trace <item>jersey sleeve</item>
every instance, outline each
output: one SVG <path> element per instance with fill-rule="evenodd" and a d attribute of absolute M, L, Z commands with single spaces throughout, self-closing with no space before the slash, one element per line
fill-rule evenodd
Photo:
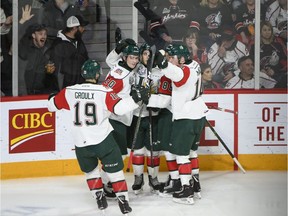
<path fill-rule="evenodd" d="M 55 111 L 59 110 L 64 109 L 70 110 L 70 108 L 66 98 L 66 88 L 65 88 L 62 90 L 56 95 L 52 97 L 48 100 L 48 110 L 51 111 Z"/>
<path fill-rule="evenodd" d="M 114 108 L 115 106 L 121 99 L 116 93 L 112 91 L 113 92 L 108 92 L 106 95 L 106 97 L 105 102 L 107 107 L 110 112 L 114 113 Z"/>
<path fill-rule="evenodd" d="M 184 77 L 183 72 L 181 68 L 172 64 L 173 63 L 168 62 L 168 67 L 164 69 L 161 70 L 167 78 L 171 79 L 171 81 L 175 82 L 179 82 L 181 79 L 182 81 L 183 75 Z"/>
<path fill-rule="evenodd" d="M 116 53 L 115 49 L 113 49 L 108 55 L 106 58 L 106 62 L 109 67 L 111 68 L 115 66 L 119 61 L 121 59 L 120 55 Z"/>
<path fill-rule="evenodd" d="M 103 81 L 102 85 L 110 88 L 113 89 L 113 90 L 115 93 L 119 93 L 123 88 L 123 80 L 121 79 L 117 79 L 114 77 L 110 75 L 108 75 L 104 82 Z"/>

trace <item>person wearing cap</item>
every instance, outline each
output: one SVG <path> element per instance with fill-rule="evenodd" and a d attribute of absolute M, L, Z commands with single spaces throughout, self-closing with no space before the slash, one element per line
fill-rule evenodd
<path fill-rule="evenodd" d="M 57 37 L 58 31 L 63 29 L 66 27 L 66 23 L 69 17 L 77 15 L 81 16 L 81 12 L 80 9 L 73 4 L 66 0 L 52 0 L 47 2 L 46 1 L 42 17 L 40 19 L 40 23 L 47 25 L 48 39 L 54 39 Z"/>
<path fill-rule="evenodd" d="M 82 34 L 84 30 L 81 26 L 81 21 L 83 26 L 86 24 L 83 20 L 79 21 L 76 16 L 72 16 L 67 19 L 66 28 L 58 32 L 57 37 L 53 43 L 50 50 L 48 50 L 47 54 L 51 60 L 55 63 L 57 77 L 58 81 L 59 89 L 72 85 L 81 83 L 84 81 L 80 73 L 81 67 L 85 61 L 89 58 L 87 50 L 85 45 L 82 39 Z"/>
<path fill-rule="evenodd" d="M 84 30 L 85 32 L 85 28 L 89 23 L 89 22 L 85 20 L 80 16 L 79 15 L 75 15 L 75 17 L 79 20 L 80 26 L 79 25 L 79 30 L 83 35 Z"/>
<path fill-rule="evenodd" d="M 208 63 L 211 67 L 213 75 L 213 81 L 219 83 L 223 89 L 228 80 L 239 74 L 239 69 L 237 65 L 237 62 L 240 57 L 249 55 L 249 52 L 245 44 L 235 38 L 234 32 L 229 29 L 226 29 L 213 45 L 210 48 L 208 52 Z"/>

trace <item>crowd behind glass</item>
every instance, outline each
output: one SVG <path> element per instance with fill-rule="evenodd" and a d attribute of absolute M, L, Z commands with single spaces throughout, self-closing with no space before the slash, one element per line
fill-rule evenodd
<path fill-rule="evenodd" d="M 93 25 L 100 20 L 101 11 L 98 0 L 27 0 L 19 1 L 19 23 L 12 23 L 13 18 L 12 9 L 12 0 L 1 0 L 1 96 L 12 96 L 12 25 L 18 25 L 18 65 L 18 77 L 19 95 L 47 94 L 57 91 L 70 84 L 81 83 L 80 70 L 81 66 L 89 57 L 83 37 L 86 25 Z M 201 65 L 204 88 L 209 89 L 218 89 L 233 88 L 233 82 L 244 81 L 248 79 L 254 79 L 254 69 L 253 62 L 255 55 L 254 51 L 255 33 L 255 0 L 143 0 L 139 2 L 147 9 L 146 11 L 149 16 L 145 23 L 147 31 L 156 44 L 158 49 L 164 49 L 168 43 L 182 43 L 187 46 L 191 54 L 191 58 Z M 260 50 L 260 88 L 287 88 L 287 0 L 261 0 Z M 69 80 L 60 80 L 56 73 L 65 73 L 65 70 L 72 70 Z M 252 64 L 246 63 L 239 67 L 238 60 L 243 56 L 251 56 Z M 61 57 L 55 57 L 55 49 L 61 53 Z M 244 71 L 252 71 L 252 75 L 246 76 Z M 70 19 L 73 15 L 77 20 Z M 76 26 L 76 31 L 71 30 Z M 68 40 L 70 44 L 64 44 Z M 237 76 L 238 80 L 233 81 Z"/>

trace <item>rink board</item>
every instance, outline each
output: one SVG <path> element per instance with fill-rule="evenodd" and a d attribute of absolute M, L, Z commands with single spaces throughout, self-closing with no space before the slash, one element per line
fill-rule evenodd
<path fill-rule="evenodd" d="M 64 175 L 72 175 L 81 173 L 76 160 L 73 143 L 69 127 L 69 117 L 65 111 L 60 111 L 56 113 L 50 113 L 47 109 L 47 96 L 13 97 L 2 98 L 1 105 L 1 179 L 11 178 Z M 239 115 L 212 109 L 207 119 L 230 150 L 246 170 L 287 170 L 287 91 L 226 91 L 211 91 L 205 92 L 204 99 L 207 105 L 232 110 Z M 237 167 L 228 153 L 212 132 L 210 128 L 206 125 L 202 135 L 201 143 L 198 150 L 201 170 L 237 170 Z M 164 157 L 162 156 L 160 170 L 167 171 Z"/>

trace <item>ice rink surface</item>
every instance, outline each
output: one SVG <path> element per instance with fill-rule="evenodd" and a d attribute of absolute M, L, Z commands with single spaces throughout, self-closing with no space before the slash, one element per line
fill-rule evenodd
<path fill-rule="evenodd" d="M 147 173 L 145 176 L 145 184 L 143 194 L 136 196 L 131 189 L 134 180 L 133 173 L 125 173 L 128 184 L 130 200 L 130 204 L 133 210 L 130 216 L 287 216 L 287 172 L 277 171 L 247 171 L 246 175 L 238 171 L 219 171 L 212 172 L 204 171 L 200 171 L 200 178 L 202 189 L 202 199 L 199 200 L 194 197 L 195 205 L 184 205 L 173 202 L 171 198 L 163 198 L 149 192 Z M 1 216 L 99 216 L 103 215 L 101 211 L 97 209 L 96 201 L 92 199 L 84 175 L 70 176 L 36 178 L 30 178 L 1 181 Z M 115 200 L 108 200 L 109 207 L 105 210 L 105 216 L 120 216 L 122 215 Z M 167 173 L 161 172 L 159 178 L 162 182 L 166 179 Z"/>

